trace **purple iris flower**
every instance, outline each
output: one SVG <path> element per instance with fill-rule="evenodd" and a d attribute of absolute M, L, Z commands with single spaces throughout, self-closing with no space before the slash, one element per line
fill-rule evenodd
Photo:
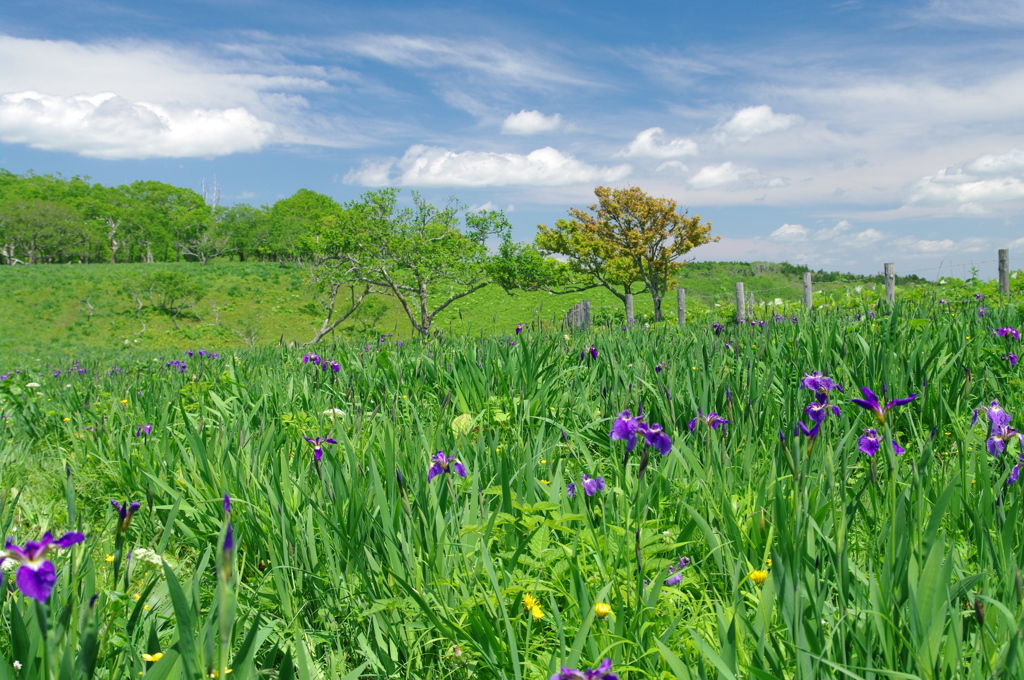
<path fill-rule="evenodd" d="M 234 543 L 233 538 L 233 526 L 231 522 L 228 522 L 224 541 L 222 550 L 226 553 L 230 553 L 233 548 Z"/>
<path fill-rule="evenodd" d="M 1008 339 L 1012 337 L 1015 340 L 1020 340 L 1020 336 L 1019 332 L 1016 328 L 1012 327 L 1002 327 L 1004 328 L 999 328 L 994 331 L 996 336 Z"/>
<path fill-rule="evenodd" d="M 576 490 L 576 486 L 575 482 L 571 482 L 567 485 L 566 490 L 567 496 L 571 499 L 575 498 Z"/>
<path fill-rule="evenodd" d="M 1022 464 L 1024 464 L 1024 453 L 1018 455 L 1018 462 L 1011 471 L 1006 483 L 1007 486 L 1012 486 L 1018 481 L 1021 473 Z"/>
<path fill-rule="evenodd" d="M 882 439 L 876 429 L 872 428 L 864 429 L 864 434 L 858 438 L 858 449 L 869 457 L 873 457 L 879 450 L 881 446 Z M 897 456 L 903 454 L 906 450 L 894 439 L 890 439 L 890 444 Z"/>
<path fill-rule="evenodd" d="M 591 345 L 584 348 L 580 353 L 580 360 L 585 360 L 588 353 L 592 359 L 598 359 L 598 351 L 595 345 Z"/>
<path fill-rule="evenodd" d="M 987 308 L 985 307 L 979 307 L 977 311 L 977 314 L 979 318 L 984 317 L 987 313 Z"/>
<path fill-rule="evenodd" d="M 448 457 L 440 450 L 431 457 L 433 463 L 428 471 L 428 483 L 435 477 L 442 474 L 453 472 L 462 477 L 467 477 L 467 472 L 465 467 L 459 459 L 454 457 Z"/>
<path fill-rule="evenodd" d="M 1020 433 L 1009 425 L 1012 416 L 1003 409 L 997 401 L 993 401 L 987 411 L 987 416 L 992 428 L 986 441 L 986 449 L 992 455 L 998 458 L 1005 450 L 1006 444 L 1015 437 L 1020 438 Z M 1024 440 L 1021 440 L 1022 449 L 1024 449 Z"/>
<path fill-rule="evenodd" d="M 983 300 L 986 296 L 980 293 L 975 294 L 975 298 L 978 302 L 979 301 Z"/>
<path fill-rule="evenodd" d="M 15 579 L 16 584 L 24 595 L 39 602 L 45 602 L 51 593 L 57 577 L 55 566 L 44 557 L 51 548 L 65 549 L 84 541 L 84 534 L 77 532 L 69 532 L 58 539 L 54 539 L 51 533 L 47 532 L 39 542 L 30 541 L 22 548 L 14 544 L 12 539 L 8 539 L 5 545 L 5 558 L 14 559 L 20 563 Z"/>
<path fill-rule="evenodd" d="M 663 371 L 665 367 L 664 367 L 663 363 L 659 362 L 655 367 L 655 373 L 659 373 Z"/>
<path fill-rule="evenodd" d="M 551 676 L 549 680 L 619 680 L 619 676 L 611 671 L 612 663 L 611 658 L 605 658 L 597 668 L 589 669 L 583 671 L 561 667 L 560 671 Z"/>
<path fill-rule="evenodd" d="M 668 570 L 669 577 L 664 581 L 664 585 L 672 587 L 676 586 L 682 581 L 683 575 L 683 571 L 691 562 L 690 558 L 685 556 L 680 558 L 677 564 L 669 567 Z"/>
<path fill-rule="evenodd" d="M 586 474 L 582 474 L 581 479 L 581 484 L 585 493 L 589 497 L 600 491 L 603 491 L 606 487 L 605 480 L 599 476 L 592 478 Z"/>
<path fill-rule="evenodd" d="M 625 410 L 619 413 L 610 433 L 611 440 L 625 440 L 627 443 L 627 452 L 631 452 L 635 448 L 637 441 L 636 432 L 639 428 L 640 422 L 637 417 L 632 417 L 629 410 Z"/>
<path fill-rule="evenodd" d="M 809 428 L 803 421 L 797 421 L 796 425 L 794 428 L 794 437 L 804 436 L 814 440 L 820 432 L 821 421 L 814 422 L 813 426 Z"/>
<path fill-rule="evenodd" d="M 817 423 L 823 422 L 831 412 L 838 417 L 841 412 L 839 406 L 828 404 L 828 395 L 824 392 L 818 392 L 814 401 L 809 404 L 805 409 L 805 413 L 809 419 Z"/>
<path fill-rule="evenodd" d="M 153 426 L 152 424 L 144 424 L 138 426 L 134 436 L 137 437 L 150 434 L 152 430 Z"/>
<path fill-rule="evenodd" d="M 711 429 L 716 430 L 723 427 L 731 422 L 714 412 L 703 414 L 698 409 L 698 414 L 689 422 L 688 426 L 691 433 L 695 431 L 698 422 L 701 422 Z"/>
<path fill-rule="evenodd" d="M 836 384 L 833 380 L 818 370 L 813 372 L 805 372 L 800 384 L 800 389 L 808 389 L 818 393 L 827 393 L 834 389 L 838 389 L 842 393 L 842 388 Z"/>
<path fill-rule="evenodd" d="M 192 350 L 188 350 L 184 353 L 190 358 L 194 358 L 194 353 Z"/>
<path fill-rule="evenodd" d="M 223 501 L 223 508 L 225 515 L 230 515 L 231 511 L 231 500 L 229 494 L 225 493 Z"/>
<path fill-rule="evenodd" d="M 720 335 L 724 330 L 725 326 L 719 323 L 712 323 L 712 330 L 716 336 Z"/>
<path fill-rule="evenodd" d="M 665 434 L 661 425 L 656 423 L 650 425 L 641 422 L 637 428 L 640 433 L 643 434 L 647 445 L 656 448 L 663 456 L 668 455 L 672 447 L 671 439 Z"/>
<path fill-rule="evenodd" d="M 851 399 L 851 403 L 857 405 L 866 410 L 873 412 L 880 423 L 884 423 L 886 412 L 895 407 L 909 403 L 915 400 L 918 395 L 914 393 L 905 398 L 892 400 L 883 405 L 875 393 L 866 387 L 861 387 L 865 399 Z"/>
<path fill-rule="evenodd" d="M 323 445 L 328 443 L 333 444 L 337 444 L 337 441 L 330 438 L 324 438 L 318 437 L 314 438 L 304 437 L 305 440 L 314 445 L 314 452 L 315 460 L 318 462 L 322 460 L 323 452 Z"/>
<path fill-rule="evenodd" d="M 518 324 L 515 330 L 516 335 L 521 334 L 524 329 L 524 324 L 520 323 L 521 324 Z"/>
<path fill-rule="evenodd" d="M 138 502 L 125 502 L 124 505 L 115 500 L 110 500 L 111 505 L 117 510 L 119 519 L 118 528 L 118 533 L 125 531 L 129 526 L 132 520 L 133 516 L 142 505 Z"/>
<path fill-rule="evenodd" d="M 1008 353 L 1010 354 L 1003 355 L 1002 359 L 1009 362 L 1011 368 L 1016 366 L 1019 360 L 1018 355 L 1012 353 Z"/>

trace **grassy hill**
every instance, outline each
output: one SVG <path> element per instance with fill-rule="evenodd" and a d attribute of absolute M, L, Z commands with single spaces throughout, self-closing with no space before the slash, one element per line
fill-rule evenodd
<path fill-rule="evenodd" d="M 242 346 L 282 341 L 304 343 L 311 339 L 323 319 L 305 268 L 295 263 L 221 262 L 203 266 L 193 263 L 141 264 L 40 265 L 28 267 L 0 267 L 0 295 L 5 302 L 0 334 L 0 353 L 9 354 L 44 349 L 73 352 L 88 348 L 109 348 L 128 345 L 152 350 Z M 531 292 L 510 296 L 496 286 L 490 286 L 453 304 L 435 320 L 435 328 L 450 332 L 490 334 L 508 332 L 521 322 L 558 323 L 571 306 L 584 299 L 591 299 L 594 317 L 601 322 L 620 318 L 623 312 L 620 301 L 603 288 L 565 296 Z M 795 304 L 800 300 L 802 288 L 799 275 L 789 266 L 766 263 L 703 263 L 684 266 L 678 284 L 687 289 L 688 313 L 694 321 L 710 315 L 728 316 L 733 303 L 735 282 L 742 279 L 759 304 L 781 302 Z M 140 309 L 126 291 L 133 282 L 158 270 L 182 272 L 202 287 L 204 294 L 199 303 L 176 319 L 147 303 Z M 393 333 L 397 337 L 412 337 L 412 328 L 395 299 L 377 295 L 338 331 L 347 336 Z M 635 310 L 640 318 L 653 312 L 650 296 L 636 295 Z M 841 281 L 815 285 L 823 293 L 849 287 L 849 282 Z M 671 294 L 662 307 L 666 318 L 675 320 L 675 295 Z"/>

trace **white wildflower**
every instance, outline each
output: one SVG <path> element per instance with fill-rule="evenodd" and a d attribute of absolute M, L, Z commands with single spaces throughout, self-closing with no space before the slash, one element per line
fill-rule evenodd
<path fill-rule="evenodd" d="M 340 409 L 336 408 L 331 408 L 324 411 L 323 415 L 334 417 L 342 416 L 346 415 L 346 412 Z"/>
<path fill-rule="evenodd" d="M 37 388 L 42 386 L 39 383 L 35 382 L 30 382 L 26 384 L 27 389 L 28 388 Z"/>

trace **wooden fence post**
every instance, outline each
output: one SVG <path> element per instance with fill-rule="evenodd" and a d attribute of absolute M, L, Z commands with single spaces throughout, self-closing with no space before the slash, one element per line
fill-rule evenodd
<path fill-rule="evenodd" d="M 895 303 L 895 278 L 894 263 L 884 263 L 884 276 L 886 301 L 890 304 Z"/>
<path fill-rule="evenodd" d="M 625 293 L 625 305 L 626 321 L 627 325 L 632 323 L 634 320 L 634 314 L 633 297 L 631 293 Z"/>
<path fill-rule="evenodd" d="M 686 319 L 686 303 L 685 288 L 677 288 L 677 318 L 680 326 L 684 326 Z"/>
<path fill-rule="evenodd" d="M 591 305 L 589 300 L 584 300 L 582 304 L 582 323 L 585 328 L 589 328 L 591 324 Z"/>
<path fill-rule="evenodd" d="M 812 277 L 811 272 L 805 272 L 803 275 L 803 300 L 806 311 L 811 312 L 813 308 L 813 300 Z"/>
<path fill-rule="evenodd" d="M 999 291 L 1002 296 L 1009 296 L 1009 249 L 998 249 L 998 256 Z"/>
<path fill-rule="evenodd" d="M 736 282 L 736 298 L 737 314 L 736 319 L 737 323 L 742 323 L 746 318 L 744 284 L 743 282 Z"/>

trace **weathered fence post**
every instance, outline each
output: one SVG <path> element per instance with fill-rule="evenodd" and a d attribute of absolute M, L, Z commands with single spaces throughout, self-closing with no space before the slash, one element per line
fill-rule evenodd
<path fill-rule="evenodd" d="M 890 304 L 895 303 L 895 278 L 894 263 L 884 263 L 884 276 L 886 301 Z"/>
<path fill-rule="evenodd" d="M 746 319 L 744 282 L 736 282 L 736 300 L 737 312 L 736 321 L 741 324 Z"/>
<path fill-rule="evenodd" d="M 1009 296 L 1009 249 L 998 249 L 998 265 L 999 287 L 1000 294 L 1004 296 Z"/>
<path fill-rule="evenodd" d="M 680 326 L 684 326 L 686 319 L 686 303 L 685 288 L 677 288 L 677 318 Z"/>
<path fill-rule="evenodd" d="M 805 307 L 808 312 L 811 312 L 813 308 L 813 300 L 812 277 L 811 272 L 805 272 L 803 275 L 803 302 Z"/>
<path fill-rule="evenodd" d="M 755 300 L 754 293 L 750 292 L 747 296 L 746 311 L 751 314 L 753 314 L 755 309 Z"/>
<path fill-rule="evenodd" d="M 634 314 L 633 297 L 631 293 L 625 293 L 625 306 L 626 320 L 627 324 L 631 324 L 634 320 Z"/>
<path fill-rule="evenodd" d="M 589 328 L 591 324 L 591 305 L 589 300 L 584 300 L 582 304 L 582 323 L 585 328 Z"/>

